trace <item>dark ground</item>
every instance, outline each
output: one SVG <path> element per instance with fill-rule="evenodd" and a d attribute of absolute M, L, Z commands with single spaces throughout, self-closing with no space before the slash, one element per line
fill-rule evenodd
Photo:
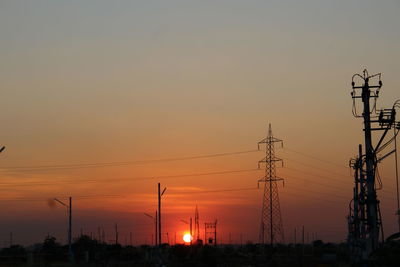
<path fill-rule="evenodd" d="M 400 266 L 400 241 L 394 241 L 386 244 L 372 255 L 368 262 L 353 264 L 346 244 L 334 244 L 317 241 L 305 246 L 300 245 L 294 246 L 293 244 L 277 246 L 272 249 L 268 246 L 263 247 L 257 244 L 235 245 L 204 246 L 200 245 L 187 246 L 183 245 L 170 246 L 165 244 L 160 248 L 145 246 L 138 247 L 101 244 L 87 236 L 83 236 L 74 242 L 72 248 L 74 256 L 74 264 L 69 264 L 68 247 L 59 245 L 53 237 L 46 238 L 44 242 L 27 248 L 17 245 L 2 249 L 0 253 L 0 267 L 7 266 L 21 267 L 26 266 L 38 267 L 57 266 L 92 266 L 117 267 L 140 266 L 172 266 L 176 267 L 191 266 L 195 267 L 230 266 L 309 266 Z"/>

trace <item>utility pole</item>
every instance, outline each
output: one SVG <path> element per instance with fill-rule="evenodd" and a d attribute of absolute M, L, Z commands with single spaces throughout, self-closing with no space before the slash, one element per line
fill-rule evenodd
<path fill-rule="evenodd" d="M 119 238 L 118 225 L 119 224 L 115 223 L 115 245 L 118 245 L 119 242 L 118 241 Z"/>
<path fill-rule="evenodd" d="M 265 163 L 265 176 L 258 181 L 258 187 L 260 182 L 264 184 L 264 190 L 262 202 L 261 219 L 260 233 L 259 240 L 261 244 L 265 244 L 265 242 L 269 242 L 270 246 L 272 247 L 274 243 L 284 242 L 284 233 L 279 200 L 278 188 L 277 181 L 283 181 L 283 179 L 276 176 L 276 168 L 275 163 L 279 161 L 283 163 L 282 159 L 275 156 L 275 143 L 280 143 L 283 147 L 283 141 L 274 137 L 273 138 L 271 124 L 269 124 L 268 136 L 257 144 L 259 149 L 261 144 L 266 144 L 265 149 L 266 157 L 257 164 L 259 168 L 261 163 Z"/>
<path fill-rule="evenodd" d="M 161 193 L 160 187 L 160 183 L 158 183 L 158 244 L 160 247 L 162 243 L 162 239 L 161 222 L 161 198 L 162 196 L 165 192 L 167 188 L 165 187 Z"/>
<path fill-rule="evenodd" d="M 215 220 L 214 224 L 215 228 L 214 237 L 215 242 L 215 246 L 217 246 L 217 220 Z"/>
<path fill-rule="evenodd" d="M 194 232 L 196 236 L 196 242 L 198 243 L 200 239 L 200 235 L 199 220 L 199 216 L 198 207 L 196 204 L 195 215 L 195 227 Z"/>
<path fill-rule="evenodd" d="M 365 258 L 378 248 L 380 231 L 383 233 L 382 224 L 382 219 L 380 215 L 379 203 L 376 192 L 376 181 L 377 165 L 385 158 L 391 155 L 395 150 L 391 151 L 382 157 L 378 158 L 380 152 L 387 147 L 387 145 L 393 141 L 393 138 L 388 141 L 384 142 L 386 135 L 391 128 L 395 128 L 394 140 L 396 136 L 396 129 L 400 129 L 400 124 L 395 122 L 396 109 L 396 102 L 391 109 L 382 109 L 378 112 L 376 108 L 376 104 L 382 84 L 380 73 L 372 75 L 368 74 L 367 70 L 364 70 L 362 75 L 358 74 L 353 75 L 352 80 L 352 90 L 351 95 L 353 99 L 353 115 L 358 118 L 363 118 L 364 129 L 365 155 L 362 155 L 361 149 L 359 148 L 358 164 L 357 169 L 359 177 L 359 181 L 360 194 L 352 200 L 357 202 L 357 214 L 354 214 L 354 219 L 361 222 L 360 235 L 360 242 L 364 244 L 362 250 L 362 257 Z M 384 131 L 374 148 L 372 142 L 372 131 Z M 361 115 L 357 114 L 356 99 L 362 99 L 363 111 Z M 373 79 L 378 79 L 377 85 L 369 85 Z M 361 85 L 356 85 L 355 79 L 361 80 Z M 374 99 L 371 107 L 370 99 Z M 365 171 L 362 169 L 365 162 Z M 355 233 L 358 238 L 358 232 Z M 364 216 L 366 217 L 364 222 Z"/>
<path fill-rule="evenodd" d="M 192 231 L 192 217 L 190 217 L 190 224 L 189 222 L 190 226 L 190 245 L 192 245 L 193 234 Z"/>
<path fill-rule="evenodd" d="M 367 201 L 367 218 L 369 229 L 367 239 L 367 248 L 368 254 L 378 248 L 379 236 L 379 231 L 377 203 L 377 198 L 375 188 L 375 175 L 374 156 L 375 156 L 372 144 L 371 125 L 371 119 L 370 98 L 372 97 L 377 98 L 382 84 L 379 73 L 379 85 L 371 86 L 369 84 L 370 78 L 374 77 L 369 75 L 365 69 L 362 76 L 358 74 L 353 76 L 352 81 L 353 93 L 355 89 L 361 89 L 361 95 L 352 94 L 352 99 L 361 98 L 363 103 L 363 111 L 362 116 L 364 120 L 364 132 L 365 150 L 366 154 L 365 157 L 366 169 Z M 361 77 L 364 83 L 362 86 L 355 86 L 354 77 Z M 376 89 L 371 96 L 371 89 Z"/>
<path fill-rule="evenodd" d="M 359 188 L 360 174 L 362 170 L 362 145 L 359 145 L 359 154 L 358 158 L 356 158 L 354 167 L 355 171 L 354 176 L 354 198 L 353 202 L 354 216 L 354 224 L 355 238 L 358 242 L 359 236 L 359 230 L 360 232 L 359 225 Z"/>
<path fill-rule="evenodd" d="M 156 209 L 155 214 L 155 218 L 154 216 L 155 224 L 155 237 L 154 235 L 155 239 L 155 246 L 159 245 L 158 244 L 158 221 L 157 216 L 158 218 L 157 211 Z"/>
<path fill-rule="evenodd" d="M 305 239 L 305 234 L 304 229 L 305 231 L 304 226 L 303 224 L 302 229 L 302 254 L 304 257 L 304 253 Z"/>
<path fill-rule="evenodd" d="M 363 165 L 363 157 L 362 146 L 363 145 L 359 144 L 358 166 L 359 178 L 359 196 L 357 196 L 359 199 L 358 203 L 360 207 L 359 208 L 359 214 L 360 218 L 357 222 L 359 223 L 359 234 L 358 238 L 361 240 L 365 240 L 366 238 L 366 228 L 367 224 L 366 213 L 366 188 L 365 173 Z"/>
<path fill-rule="evenodd" d="M 371 228 L 369 237 L 369 241 L 370 251 L 374 250 L 378 248 L 379 235 L 379 231 L 377 205 L 377 199 L 375 187 L 374 153 L 372 145 L 371 127 L 370 116 L 370 93 L 369 78 L 367 78 L 363 87 L 362 88 L 362 98 L 364 105 L 364 135 L 365 139 L 366 161 L 367 187 L 367 201 L 368 205 L 367 208 L 369 215 L 369 224 Z"/>
<path fill-rule="evenodd" d="M 360 250 L 363 245 L 362 244 L 361 238 L 363 229 L 360 225 L 365 223 L 364 219 L 364 206 L 366 202 L 364 194 L 364 189 L 363 168 L 362 145 L 359 145 L 359 153 L 356 158 L 350 159 L 349 163 L 349 167 L 354 170 L 354 179 L 353 198 L 350 202 L 349 206 L 348 227 L 349 227 L 348 242 L 353 254 L 355 259 L 359 259 L 361 255 L 361 251 Z M 353 204 L 351 207 L 351 203 Z"/>
<path fill-rule="evenodd" d="M 399 187 L 398 170 L 398 164 L 397 147 L 397 135 L 395 127 L 394 129 L 394 133 L 395 139 L 394 137 L 395 155 L 395 167 L 396 183 L 396 187 L 397 205 L 397 210 L 398 226 L 398 230 L 400 233 L 400 206 L 399 191 Z"/>

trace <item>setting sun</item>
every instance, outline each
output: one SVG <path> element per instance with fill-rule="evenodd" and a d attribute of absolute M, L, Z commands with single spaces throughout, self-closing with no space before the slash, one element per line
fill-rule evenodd
<path fill-rule="evenodd" d="M 192 238 L 190 234 L 191 233 L 186 233 L 185 235 L 184 233 L 183 239 L 185 243 L 190 243 L 190 242 Z"/>

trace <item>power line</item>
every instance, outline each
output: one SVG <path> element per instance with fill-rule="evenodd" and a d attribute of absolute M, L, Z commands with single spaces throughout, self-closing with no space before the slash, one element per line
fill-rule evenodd
<path fill-rule="evenodd" d="M 289 167 L 285 167 L 286 170 L 289 170 L 297 172 L 303 173 L 309 176 L 312 176 L 325 179 L 330 178 L 329 182 L 330 181 L 337 181 L 342 183 L 346 181 L 347 180 L 342 180 L 338 178 L 334 178 L 329 176 L 324 176 L 300 170 L 296 168 Z M 350 181 L 349 181 L 350 183 L 352 182 Z"/>
<path fill-rule="evenodd" d="M 93 179 L 75 180 L 71 179 L 62 181 L 42 182 L 33 182 L 29 183 L 25 182 L 22 184 L 16 184 L 4 183 L 0 184 L 0 185 L 5 186 L 30 186 L 34 185 L 41 186 L 47 185 L 66 184 L 71 184 L 69 183 L 75 184 L 79 182 L 87 182 L 91 183 L 106 182 L 113 182 L 113 183 L 117 181 L 132 182 L 144 180 L 165 179 L 179 178 L 188 177 L 195 177 L 213 175 L 217 175 L 237 173 L 251 172 L 260 170 L 255 168 L 253 169 L 247 169 L 231 170 L 211 172 L 199 173 L 193 173 L 177 175 L 152 176 L 147 176 L 127 178 L 111 179 L 103 179 L 99 180 L 97 179 Z"/>
<path fill-rule="evenodd" d="M 303 195 L 296 192 L 295 193 L 291 192 L 288 196 L 292 196 L 305 197 L 313 199 L 320 201 L 331 202 L 329 203 L 339 204 L 343 204 L 343 202 L 337 201 L 330 199 L 326 199 L 315 196 L 311 196 L 307 194 L 308 195 Z M 304 191 L 313 192 L 313 193 L 315 192 L 307 189 L 304 189 Z M 344 198 L 340 198 L 343 199 L 344 201 Z"/>
<path fill-rule="evenodd" d="M 303 156 L 311 158 L 318 161 L 330 164 L 335 166 L 340 167 L 347 169 L 348 169 L 348 167 L 344 165 L 331 161 L 319 158 L 315 156 L 311 155 L 301 152 L 288 148 L 285 146 L 284 150 L 287 150 L 297 154 L 299 154 Z"/>
<path fill-rule="evenodd" d="M 244 187 L 246 188 L 242 188 L 226 189 L 214 190 L 196 191 L 186 192 L 174 193 L 171 194 L 175 194 L 191 194 L 189 195 L 196 194 L 213 193 L 228 192 L 244 191 L 248 191 L 257 190 L 260 188 L 254 187 Z"/>
<path fill-rule="evenodd" d="M 335 191 L 342 192 L 347 191 L 348 189 L 347 187 L 343 187 L 343 188 L 324 183 L 318 182 L 304 178 L 300 177 L 296 177 L 285 175 L 286 177 L 290 179 L 301 180 L 309 182 L 309 183 L 325 187 Z M 394 192 L 385 190 L 383 190 L 381 191 L 393 194 L 394 194 Z M 381 197 L 388 199 L 388 196 L 384 195 L 381 195 Z M 337 195 L 338 197 L 345 198 L 347 199 L 347 197 Z M 303 188 L 300 190 L 304 190 L 311 191 Z M 293 168 L 293 171 L 299 172 L 299 170 L 294 170 Z M 321 176 L 316 176 L 319 177 L 323 177 Z M 311 175 L 309 176 L 313 176 L 315 175 Z M 391 199 L 389 200 L 393 200 L 395 199 Z M 349 191 L 350 193 L 352 192 L 350 191 Z M 332 193 L 329 194 L 332 195 Z M 333 194 L 334 196 L 336 194 Z M 287 169 L 289 168 L 284 168 Z"/>
<path fill-rule="evenodd" d="M 325 187 L 338 192 L 342 192 L 347 189 L 344 188 L 334 187 L 333 187 L 330 185 L 322 183 L 316 182 L 303 178 L 297 177 L 293 177 L 285 175 L 290 179 L 299 179 L 304 181 L 309 182 L 313 184 Z M 348 199 L 348 197 L 343 195 L 336 195 L 337 196 L 343 198 Z M 310 191 L 309 189 L 302 188 L 299 190 L 305 190 Z M 332 194 L 330 191 L 330 195 L 334 195 L 335 196 L 335 194 Z M 350 190 L 349 192 L 351 192 Z M 319 191 L 318 193 L 320 193 Z"/>
<path fill-rule="evenodd" d="M 53 165 L 42 165 L 20 166 L 8 166 L 0 167 L 0 170 L 13 171 L 38 171 L 49 170 L 72 169 L 91 168 L 120 166 L 140 164 L 145 164 L 163 162 L 181 161 L 190 160 L 209 158 L 228 156 L 235 155 L 246 154 L 256 152 L 260 152 L 257 150 L 244 150 L 242 151 L 228 152 L 209 154 L 189 156 L 172 158 L 156 159 L 129 161 L 110 162 L 88 163 L 67 164 Z"/>
<path fill-rule="evenodd" d="M 290 158 L 285 157 L 282 159 L 285 159 L 296 163 L 301 165 L 311 167 L 318 170 L 330 173 L 336 175 L 343 176 L 344 174 L 345 173 L 340 173 L 329 170 L 324 168 L 318 167 L 312 164 L 310 164 L 295 160 Z M 348 174 L 346 174 L 346 176 L 351 176 Z"/>
<path fill-rule="evenodd" d="M 82 200 L 89 199 L 97 199 L 102 198 L 100 199 L 107 198 L 123 198 L 126 196 L 120 195 L 102 195 L 98 194 L 100 195 L 83 195 L 74 197 L 74 199 L 78 199 Z M 45 201 L 50 199 L 51 201 L 53 198 L 53 196 L 49 196 L 51 197 L 25 198 L 20 198 L 8 199 L 0 198 L 0 201 L 24 201 Z M 60 197 L 60 199 L 66 198 L 65 199 L 68 197 Z"/>

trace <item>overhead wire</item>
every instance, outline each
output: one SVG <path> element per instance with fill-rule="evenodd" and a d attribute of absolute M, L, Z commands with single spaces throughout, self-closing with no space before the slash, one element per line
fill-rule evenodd
<path fill-rule="evenodd" d="M 242 151 L 230 152 L 181 157 L 175 158 L 156 159 L 133 161 L 107 162 L 94 163 L 72 164 L 50 165 L 28 166 L 12 166 L 0 167 L 0 170 L 23 170 L 27 171 L 38 170 L 70 169 L 85 168 L 101 167 L 120 166 L 134 164 L 141 164 L 161 162 L 165 162 L 196 159 L 216 157 L 256 152 L 259 150 L 246 150 Z M 152 176 L 135 177 L 124 179 L 113 179 L 110 181 L 132 181 L 156 179 L 163 179 L 184 177 L 197 176 L 214 175 L 231 173 L 256 171 L 259 169 L 243 169 L 241 170 L 232 170 L 216 172 L 197 173 L 178 175 Z M 311 155 L 291 149 L 286 147 L 285 149 L 294 153 L 326 163 L 336 166 L 347 168 L 347 167 L 331 161 L 321 159 Z M 32 182 L 34 183 L 22 184 L 13 184 L 3 183 L 2 186 L 19 186 L 42 185 L 54 185 L 55 183 Z M 311 166 L 316 169 L 338 175 L 342 175 L 332 171 L 294 160 L 290 158 L 284 158 L 287 160 L 292 161 L 305 166 Z M 58 181 L 58 183 L 67 183 L 88 182 L 107 182 L 107 180 L 90 179 L 88 180 L 76 180 Z M 331 188 L 336 188 L 342 191 L 343 189 L 338 187 L 302 178 L 301 179 L 311 183 Z M 255 190 L 255 188 L 243 188 L 239 189 L 227 189 L 222 191 L 218 190 L 210 190 L 209 193 L 215 192 L 232 191 Z M 285 168 L 293 171 L 306 173 L 307 175 L 321 178 L 327 178 L 320 175 L 311 174 L 294 168 L 287 167 Z M 194 193 L 208 193 L 207 192 L 200 192 L 191 192 Z M 340 179 L 333 179 L 342 182 L 344 181 Z"/>
<path fill-rule="evenodd" d="M 245 191 L 250 191 L 257 190 L 260 188 L 256 187 L 247 187 L 243 188 L 237 188 L 229 189 L 211 190 L 206 190 L 185 192 L 173 193 L 174 194 L 191 194 L 189 195 L 196 194 L 215 193 L 228 192 Z"/>
<path fill-rule="evenodd" d="M 295 168 L 286 166 L 285 169 L 285 170 L 289 170 L 302 173 L 305 174 L 309 176 L 314 176 L 314 177 L 326 179 L 328 178 L 331 179 L 327 181 L 335 181 L 342 183 L 346 181 L 346 180 L 341 179 L 337 177 L 327 176 L 320 175 L 312 173 Z M 350 180 L 349 181 L 350 183 Z"/>
<path fill-rule="evenodd" d="M 107 194 L 105 195 L 97 194 L 95 195 L 83 195 L 73 196 L 71 197 L 75 200 L 92 199 L 97 199 L 102 198 L 100 199 L 109 198 L 122 198 L 126 196 L 120 195 L 113 195 Z M 0 198 L 0 202 L 9 201 L 46 201 L 51 200 L 55 197 L 49 197 L 51 196 L 47 197 L 41 197 L 17 198 L 12 198 L 14 199 L 8 198 Z M 66 199 L 69 197 L 64 196 L 62 197 L 57 197 L 60 199 Z"/>
<path fill-rule="evenodd" d="M 104 182 L 117 182 L 115 181 L 131 182 L 147 180 L 162 179 L 182 178 L 185 177 L 193 177 L 213 175 L 231 174 L 236 173 L 242 173 L 246 172 L 261 171 L 257 167 L 252 169 L 246 169 L 230 170 L 210 172 L 198 173 L 191 173 L 176 175 L 167 175 L 155 176 L 157 175 L 149 176 L 141 176 L 128 178 L 104 179 L 80 179 L 82 180 L 71 179 L 62 181 L 58 180 L 59 181 L 45 182 L 30 182 L 32 183 L 25 182 L 21 184 L 0 183 L 0 185 L 5 186 L 27 186 L 36 185 L 41 186 L 45 185 L 68 184 L 75 184 L 81 182 L 95 183 Z"/>
<path fill-rule="evenodd" d="M 57 165 L 42 165 L 20 166 L 0 166 L 0 170 L 11 171 L 33 171 L 37 170 L 41 171 L 48 170 L 73 169 L 88 168 L 109 167 L 130 165 L 156 163 L 163 162 L 184 161 L 189 160 L 210 158 L 227 156 L 245 154 L 259 152 L 259 150 L 255 149 L 253 150 L 244 150 L 240 151 L 228 152 L 209 154 L 180 157 L 171 158 L 143 160 L 129 161 L 106 162 L 90 163 L 61 164 Z"/>
<path fill-rule="evenodd" d="M 317 185 L 325 187 L 338 192 L 342 192 L 343 193 L 345 189 L 343 188 L 333 186 L 328 184 L 316 182 L 308 179 L 304 178 L 289 176 L 284 176 L 290 179 L 299 179 L 303 181 L 304 181 Z M 337 196 L 345 198 L 347 198 L 347 196 L 340 195 L 336 195 Z M 300 189 L 303 190 L 304 188 Z M 351 189 L 350 191 L 352 191 Z M 332 194 L 334 195 L 336 194 Z"/>
<path fill-rule="evenodd" d="M 343 176 L 348 176 L 348 174 L 340 173 L 329 170 L 324 168 L 318 167 L 312 164 L 306 163 L 289 158 L 285 157 L 282 158 L 282 159 L 294 162 L 295 163 L 305 166 L 312 167 L 314 169 L 315 169 L 329 173 L 336 175 Z"/>
<path fill-rule="evenodd" d="M 318 161 L 326 163 L 339 167 L 345 168 L 347 169 L 348 167 L 344 165 L 331 161 L 324 159 L 319 158 L 312 155 L 306 154 L 307 153 L 297 151 L 287 147 L 286 145 L 283 149 L 283 150 L 287 150 L 292 152 L 306 157 L 311 158 Z"/>

